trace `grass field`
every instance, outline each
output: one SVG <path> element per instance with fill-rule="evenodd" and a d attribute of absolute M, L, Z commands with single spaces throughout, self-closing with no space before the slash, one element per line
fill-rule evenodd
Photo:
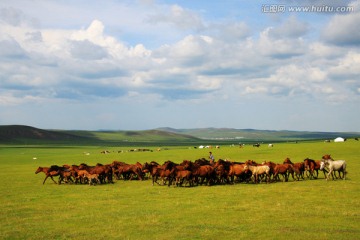
<path fill-rule="evenodd" d="M 111 163 L 114 159 L 130 163 L 155 161 L 162 163 L 168 159 L 179 163 L 184 159 L 194 160 L 198 158 L 208 156 L 208 149 L 196 149 L 185 147 L 170 147 L 166 150 L 150 152 L 130 152 L 118 153 L 114 151 L 136 148 L 141 146 L 109 148 L 89 146 L 0 146 L 0 213 L 0 239 L 233 239 L 360 239 L 360 172 L 360 143 L 353 140 L 342 143 L 330 143 L 316 142 L 275 144 L 274 148 L 246 146 L 242 148 L 223 146 L 219 149 L 211 149 L 216 158 L 226 158 L 234 161 L 255 160 L 259 162 L 266 160 L 281 163 L 285 157 L 290 157 L 293 162 L 298 162 L 307 157 L 318 159 L 328 152 L 336 159 L 345 159 L 348 164 L 348 180 L 325 181 L 321 174 L 320 179 L 295 182 L 264 184 L 241 184 L 216 186 L 180 187 L 151 186 L 151 180 L 141 181 L 118 181 L 114 184 L 92 186 L 84 185 L 55 185 L 50 179 L 43 185 L 44 174 L 33 174 L 38 166 L 49 166 L 53 164 Z M 111 150 L 110 154 L 99 154 L 104 149 Z"/>

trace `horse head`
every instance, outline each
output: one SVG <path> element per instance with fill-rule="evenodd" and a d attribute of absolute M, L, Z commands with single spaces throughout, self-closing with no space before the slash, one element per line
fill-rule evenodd
<path fill-rule="evenodd" d="M 286 157 L 283 163 L 286 164 L 284 163 L 293 164 L 290 159 L 288 156 L 287 159 Z"/>
<path fill-rule="evenodd" d="M 333 162 L 333 160 L 330 154 L 324 154 L 326 155 L 322 156 L 322 159 L 325 160 L 332 160 Z"/>
<path fill-rule="evenodd" d="M 35 173 L 35 174 L 39 174 L 38 173 L 43 171 L 43 168 L 42 167 L 38 167 L 38 168 Z"/>

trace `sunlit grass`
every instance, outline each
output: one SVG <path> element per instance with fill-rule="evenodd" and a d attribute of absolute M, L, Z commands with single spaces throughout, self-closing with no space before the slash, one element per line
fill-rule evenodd
<path fill-rule="evenodd" d="M 236 161 L 251 159 L 259 161 L 270 160 L 279 163 L 289 156 L 295 163 L 307 157 L 318 159 L 325 153 L 330 153 L 336 159 L 345 159 L 348 163 L 348 180 L 325 181 L 320 174 L 320 179 L 295 182 L 264 184 L 243 184 L 178 188 L 163 186 L 152 186 L 150 181 L 118 181 L 114 184 L 92 186 L 84 185 L 56 185 L 49 180 L 42 186 L 44 175 L 34 173 L 38 166 L 48 166 L 53 164 L 108 163 L 117 160 L 133 163 L 138 161 L 142 163 L 154 160 L 161 163 L 167 160 L 179 162 L 185 159 L 193 160 L 208 156 L 208 149 L 196 149 L 185 147 L 170 147 L 166 150 L 150 152 L 125 152 L 134 147 L 110 147 L 111 154 L 99 154 L 104 147 L 38 147 L 30 148 L 0 147 L 0 189 L 1 193 L 0 198 L 0 239 L 96 239 L 240 239 L 245 238 L 254 239 L 302 239 L 306 238 L 321 239 L 356 239 L 360 237 L 360 204 L 358 200 L 360 196 L 359 179 L 359 143 L 350 142 L 335 144 L 327 144 L 320 142 L 294 144 L 294 143 L 275 144 L 274 148 L 247 146 L 243 148 L 223 146 L 219 149 L 211 149 L 216 158 L 225 158 Z M 123 153 L 116 152 L 124 149 Z"/>

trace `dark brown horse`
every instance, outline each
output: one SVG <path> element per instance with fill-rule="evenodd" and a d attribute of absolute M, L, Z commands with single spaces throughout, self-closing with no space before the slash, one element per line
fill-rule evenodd
<path fill-rule="evenodd" d="M 136 164 L 128 164 L 123 162 L 113 161 L 109 166 L 110 168 L 108 169 L 113 171 L 111 172 L 115 175 L 116 179 L 120 179 L 120 176 L 122 176 L 124 180 L 133 180 L 135 177 L 140 180 L 143 180 L 144 172 L 143 174 L 141 163 L 140 165 Z"/>
<path fill-rule="evenodd" d="M 294 166 L 293 168 L 292 164 L 276 164 L 276 166 L 274 168 L 274 177 L 272 177 L 276 180 L 277 177 L 280 173 L 283 177 L 285 182 L 287 182 L 290 174 L 292 175 L 293 179 L 294 180 L 295 180 L 294 173 Z"/>
<path fill-rule="evenodd" d="M 304 160 L 305 172 L 307 176 L 307 177 L 311 179 L 311 178 L 316 179 L 318 178 L 318 172 L 320 169 L 321 165 L 321 161 L 319 160 L 315 160 L 307 158 Z M 326 173 L 327 171 L 325 168 L 321 170 L 323 171 L 325 177 L 326 177 Z"/>
<path fill-rule="evenodd" d="M 295 175 L 296 176 L 298 181 L 299 181 L 301 177 L 304 181 L 304 176 L 305 166 L 304 162 L 294 163 L 293 164 L 291 160 L 289 159 L 291 158 L 286 158 L 283 163 L 286 164 L 290 164 L 292 165 L 294 169 Z"/>
<path fill-rule="evenodd" d="M 318 170 L 317 172 L 315 169 L 317 165 L 315 161 L 315 160 L 307 158 L 302 162 L 304 162 L 305 172 L 307 176 L 307 177 L 311 179 L 311 178 L 316 179 L 318 176 Z M 316 171 L 316 177 L 315 175 L 315 171 Z"/>
<path fill-rule="evenodd" d="M 188 170 L 192 172 L 192 174 L 194 177 L 195 182 L 201 185 L 205 182 L 206 185 L 211 185 L 215 182 L 216 176 L 215 169 L 213 166 L 207 165 L 199 165 L 187 160 L 188 161 L 184 162 L 184 170 Z"/>
<path fill-rule="evenodd" d="M 230 169 L 232 165 L 232 162 L 221 159 L 220 159 L 214 164 L 214 168 L 217 176 L 217 182 L 220 183 L 230 183 L 229 175 Z"/>

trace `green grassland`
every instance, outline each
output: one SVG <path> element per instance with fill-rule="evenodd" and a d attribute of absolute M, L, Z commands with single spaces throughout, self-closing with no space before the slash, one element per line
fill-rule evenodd
<path fill-rule="evenodd" d="M 144 152 L 127 152 L 128 149 L 140 148 L 144 146 L 118 147 L 36 145 L 32 146 L 0 145 L 0 213 L 0 239 L 234 239 L 360 239 L 360 172 L 360 143 L 354 140 L 349 140 L 344 143 L 304 142 L 275 144 L 273 148 L 245 146 L 241 148 L 224 145 L 212 151 L 217 159 L 221 158 L 236 161 L 255 160 L 259 162 L 266 160 L 281 163 L 287 156 L 297 163 L 307 157 L 318 159 L 324 154 L 329 153 L 336 159 L 345 159 L 348 164 L 348 180 L 325 181 L 321 174 L 318 180 L 293 181 L 268 184 L 245 184 L 187 187 L 152 186 L 151 181 L 117 181 L 113 184 L 107 184 L 94 186 L 82 185 L 56 185 L 50 179 L 42 186 L 43 173 L 33 174 L 38 166 L 49 166 L 53 164 L 110 163 L 114 160 L 124 161 L 130 163 L 155 161 L 162 163 L 167 160 L 179 162 L 185 159 L 193 160 L 208 156 L 209 149 L 196 149 L 184 146 L 174 146 L 162 147 L 162 151 Z M 109 150 L 111 154 L 99 154 L 103 150 Z M 156 151 L 158 146 L 148 147 Z"/>

